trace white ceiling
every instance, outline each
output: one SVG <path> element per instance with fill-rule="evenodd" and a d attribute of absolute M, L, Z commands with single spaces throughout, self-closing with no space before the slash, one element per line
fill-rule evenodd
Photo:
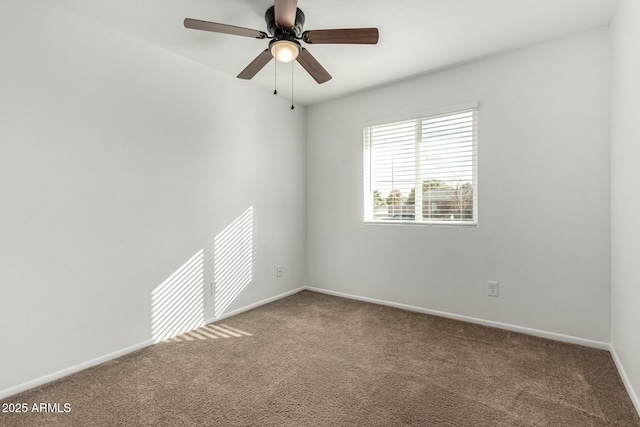
<path fill-rule="evenodd" d="M 334 78 L 319 86 L 296 62 L 294 70 L 295 102 L 304 105 L 310 105 L 346 94 L 482 57 L 609 24 L 618 0 L 299 0 L 298 6 L 306 15 L 305 30 L 330 28 L 379 27 L 380 39 L 378 45 L 305 45 Z M 267 46 L 269 41 L 186 29 L 182 26 L 186 17 L 266 31 L 264 13 L 274 2 L 270 0 L 51 0 L 56 4 L 71 11 L 221 72 L 234 77 Z M 248 82 L 272 93 L 274 86 L 274 60 Z M 279 95 L 289 97 L 291 89 L 291 64 L 278 64 L 278 84 Z"/>

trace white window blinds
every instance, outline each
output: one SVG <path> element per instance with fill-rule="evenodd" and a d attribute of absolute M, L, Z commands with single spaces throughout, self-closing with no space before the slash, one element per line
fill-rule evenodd
<path fill-rule="evenodd" d="M 364 222 L 395 222 L 459 224 L 476 224 L 477 218 L 477 108 L 473 107 L 417 119 L 366 127 L 364 131 Z"/>

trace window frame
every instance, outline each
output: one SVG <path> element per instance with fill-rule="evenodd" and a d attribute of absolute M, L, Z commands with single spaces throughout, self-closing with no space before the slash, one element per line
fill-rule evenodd
<path fill-rule="evenodd" d="M 478 141 L 479 103 L 474 101 L 438 108 L 399 117 L 387 118 L 364 123 L 363 128 L 362 152 L 363 168 L 362 178 L 363 186 L 362 190 L 363 200 L 363 221 L 365 225 L 437 226 L 470 227 L 477 227 L 479 222 L 478 213 Z M 372 143 L 368 138 L 367 133 L 372 127 L 399 124 L 403 122 L 415 122 L 417 129 L 422 127 L 418 124 L 435 117 L 473 110 L 474 114 L 472 145 L 471 149 L 472 169 L 471 175 L 473 192 L 472 207 L 473 220 L 459 220 L 455 221 L 430 219 L 419 221 L 415 220 L 416 214 L 415 207 L 413 219 L 385 219 L 375 219 L 373 207 L 367 205 L 373 203 L 373 196 L 374 190 L 371 185 L 371 176 L 372 158 L 367 159 L 367 154 L 371 155 L 371 151 L 367 145 Z M 420 205 L 419 211 L 422 216 L 422 192 L 414 191 L 415 200 L 414 207 Z M 415 145 L 418 150 L 414 155 L 414 160 L 420 155 L 418 139 L 421 136 L 415 136 Z M 416 189 L 425 179 L 418 177 L 419 169 L 416 173 Z M 416 160 L 416 164 L 421 163 Z"/>

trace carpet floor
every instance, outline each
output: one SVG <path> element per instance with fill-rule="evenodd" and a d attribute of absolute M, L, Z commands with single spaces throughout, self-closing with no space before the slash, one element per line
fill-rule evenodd
<path fill-rule="evenodd" d="M 157 344 L 4 400 L 2 404 L 27 404 L 27 413 L 0 413 L 0 425 L 5 426 L 458 426 L 640 426 L 640 420 L 625 390 L 609 352 L 443 318 L 305 291 Z M 34 407 L 60 412 L 34 411 Z"/>

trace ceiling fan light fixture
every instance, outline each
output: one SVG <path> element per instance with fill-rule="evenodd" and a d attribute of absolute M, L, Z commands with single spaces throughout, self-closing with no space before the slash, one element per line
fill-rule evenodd
<path fill-rule="evenodd" d="M 285 63 L 291 62 L 296 59 L 300 52 L 300 46 L 298 42 L 287 40 L 274 40 L 271 44 L 270 49 L 271 53 L 276 60 L 280 62 Z"/>

